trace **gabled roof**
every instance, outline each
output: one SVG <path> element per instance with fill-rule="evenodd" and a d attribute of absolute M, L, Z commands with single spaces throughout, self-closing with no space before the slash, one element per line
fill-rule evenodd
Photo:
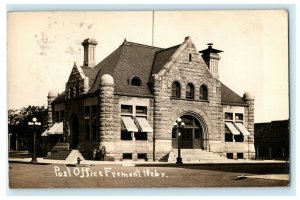
<path fill-rule="evenodd" d="M 93 68 L 82 66 L 80 67 L 85 76 L 89 78 L 90 89 L 86 95 L 91 95 L 98 91 L 100 82 L 101 76 L 105 74 L 109 74 L 113 76 L 115 84 L 114 92 L 132 95 L 153 96 L 148 84 L 152 75 L 159 73 L 166 63 L 168 63 L 171 58 L 174 54 L 182 45 L 178 45 L 165 49 L 131 42 L 125 41 L 119 47 L 103 60 Z M 236 105 L 247 106 L 244 100 L 238 95 L 222 83 L 221 84 L 221 91 L 222 95 L 221 100 L 222 104 L 229 105 Z M 142 82 L 142 86 L 130 86 L 129 81 L 134 75 L 140 78 Z M 55 101 L 61 101 L 66 97 L 64 92 L 55 99 Z"/>
<path fill-rule="evenodd" d="M 226 86 L 221 82 L 221 103 L 227 105 L 236 105 L 247 106 L 246 102 L 242 99 L 242 97 L 237 94 L 229 88 Z"/>
<path fill-rule="evenodd" d="M 166 49 L 161 50 L 156 52 L 155 59 L 153 65 L 152 74 L 157 74 L 162 68 L 169 60 L 171 57 L 176 51 L 180 46 L 181 45 L 177 45 Z"/>

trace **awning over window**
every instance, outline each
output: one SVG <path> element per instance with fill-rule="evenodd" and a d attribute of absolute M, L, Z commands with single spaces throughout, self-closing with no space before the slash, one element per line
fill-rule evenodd
<path fill-rule="evenodd" d="M 231 122 L 225 122 L 226 127 L 228 128 L 233 135 L 240 135 L 240 133 L 234 126 Z"/>
<path fill-rule="evenodd" d="M 125 129 L 129 132 L 138 132 L 138 129 L 135 124 L 132 118 L 128 116 L 124 116 L 120 117 L 122 118 L 122 124 Z"/>
<path fill-rule="evenodd" d="M 151 127 L 146 118 L 140 117 L 136 117 L 137 124 L 140 129 L 141 133 L 142 132 L 152 133 L 153 131 L 152 127 Z"/>
<path fill-rule="evenodd" d="M 242 123 L 235 123 L 235 125 L 239 131 L 241 131 L 243 135 L 247 135 L 247 136 L 251 134 L 249 132 Z"/>
<path fill-rule="evenodd" d="M 42 136 L 46 136 L 56 134 L 63 134 L 63 122 L 58 122 L 60 123 L 56 123 L 48 130 L 44 131 L 41 135 Z"/>

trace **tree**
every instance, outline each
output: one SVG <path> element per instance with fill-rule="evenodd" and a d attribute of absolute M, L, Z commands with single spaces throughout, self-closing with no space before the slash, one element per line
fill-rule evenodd
<path fill-rule="evenodd" d="M 44 106 L 31 106 L 31 105 L 27 107 L 23 107 L 22 109 L 12 109 L 8 110 L 8 123 L 9 134 L 11 134 L 11 149 L 18 150 L 27 150 L 31 151 L 33 146 L 33 130 L 28 126 L 28 122 L 32 120 L 33 117 L 36 117 L 38 121 L 42 123 L 42 126 L 38 129 L 36 131 L 37 135 L 38 147 L 41 146 L 41 136 L 40 136 L 44 129 L 43 127 L 47 124 L 47 108 L 46 110 Z"/>

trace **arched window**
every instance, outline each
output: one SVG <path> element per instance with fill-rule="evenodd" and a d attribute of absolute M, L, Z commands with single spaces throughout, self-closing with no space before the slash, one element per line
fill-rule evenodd
<path fill-rule="evenodd" d="M 207 100 L 208 98 L 208 90 L 206 86 L 205 85 L 201 85 L 200 90 L 200 100 Z"/>
<path fill-rule="evenodd" d="M 130 85 L 135 86 L 141 86 L 142 84 L 142 82 L 140 78 L 136 76 L 132 77 L 130 81 Z"/>
<path fill-rule="evenodd" d="M 172 97 L 175 98 L 180 98 L 181 96 L 181 89 L 180 84 L 176 81 L 172 83 Z"/>
<path fill-rule="evenodd" d="M 186 99 L 194 99 L 194 85 L 192 83 L 188 83 L 190 84 L 187 84 L 186 89 Z"/>

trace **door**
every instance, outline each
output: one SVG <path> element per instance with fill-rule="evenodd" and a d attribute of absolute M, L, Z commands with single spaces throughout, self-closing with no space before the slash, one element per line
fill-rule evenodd
<path fill-rule="evenodd" d="M 78 148 L 79 138 L 79 121 L 77 116 L 75 115 L 72 116 L 71 127 L 71 148 L 75 149 Z"/>
<path fill-rule="evenodd" d="M 186 128 L 182 130 L 181 137 L 181 148 L 184 149 L 192 149 L 193 147 L 193 129 L 187 128 Z"/>

